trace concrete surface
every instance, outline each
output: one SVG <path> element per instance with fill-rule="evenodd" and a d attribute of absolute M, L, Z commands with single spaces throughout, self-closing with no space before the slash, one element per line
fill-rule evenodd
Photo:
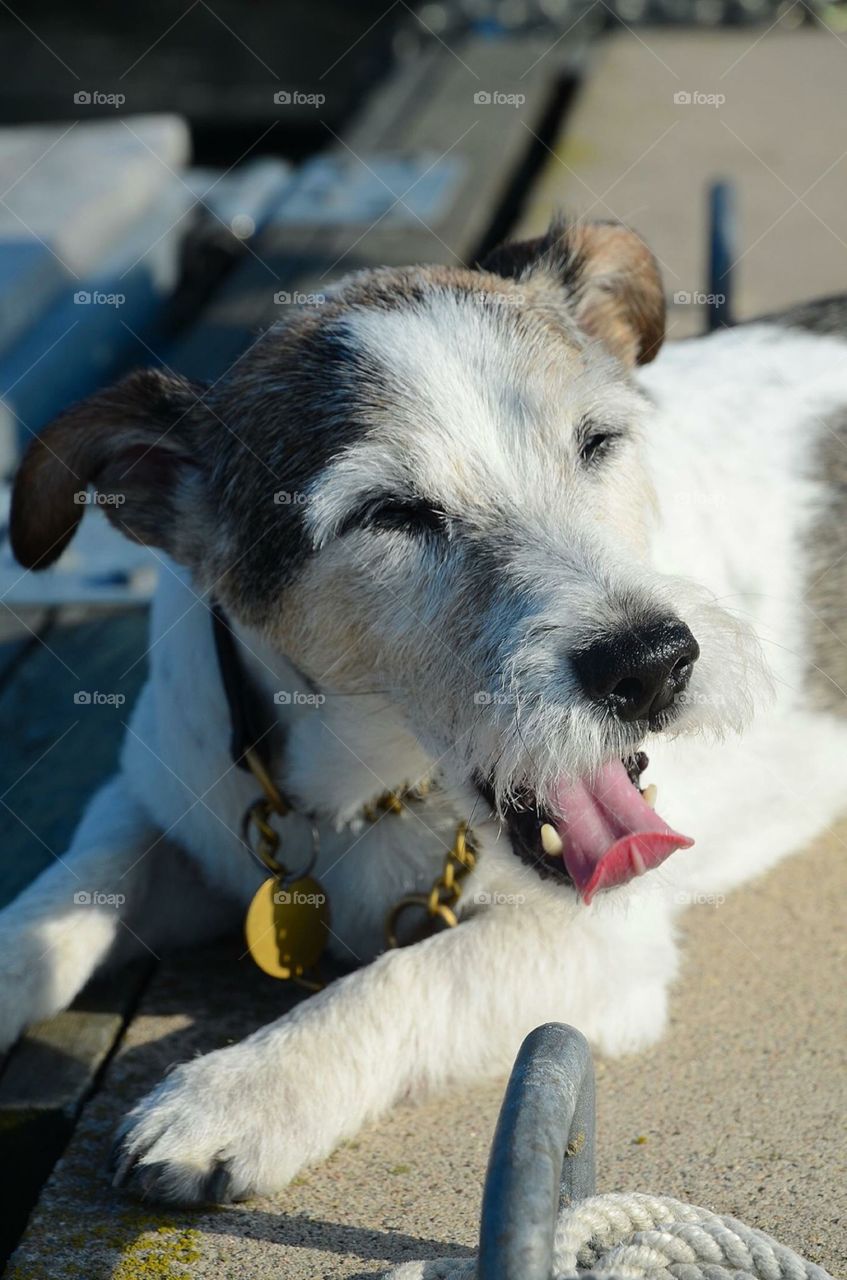
<path fill-rule="evenodd" d="M 541 182 L 535 186 L 521 222 L 521 234 L 540 234 L 554 210 L 628 222 L 642 233 L 662 263 L 668 296 L 706 289 L 707 186 L 717 178 L 731 178 L 736 184 L 738 212 L 737 317 L 746 318 L 808 298 L 847 290 L 847 217 L 844 195 L 847 172 L 847 62 L 845 39 L 825 29 L 789 33 L 779 30 L 693 31 L 641 29 L 605 38 L 596 48 L 591 71 L 550 153 Z M 669 337 L 683 337 L 703 329 L 702 308 L 688 302 L 670 307 Z M 694 101 L 696 93 L 726 100 L 715 105 Z M 675 102 L 678 94 L 691 95 L 692 102 Z"/>
<path fill-rule="evenodd" d="M 599 1189 L 656 1190 L 732 1214 L 759 1226 L 836 1274 L 847 1269 L 847 1152 L 844 1132 L 847 959 L 841 905 L 847 888 L 847 825 L 719 906 L 693 908 L 685 919 L 685 973 L 674 995 L 670 1033 L 655 1050 L 621 1061 L 598 1061 Z M 283 1008 L 288 994 L 224 948 L 172 962 L 153 986 L 100 1095 L 90 1104 L 67 1154 L 57 1168 L 8 1271 L 9 1280 L 135 1280 L 192 1276 L 228 1280 L 374 1276 L 396 1261 L 467 1253 L 475 1244 L 482 1178 L 503 1084 L 489 1084 L 399 1109 L 274 1198 L 210 1212 L 165 1212 L 132 1203 L 110 1191 L 103 1171 L 111 1129 L 123 1111 L 171 1063 L 248 1031 Z"/>

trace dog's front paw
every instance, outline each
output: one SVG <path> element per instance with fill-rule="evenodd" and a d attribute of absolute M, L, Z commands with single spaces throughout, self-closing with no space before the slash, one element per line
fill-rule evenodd
<path fill-rule="evenodd" d="M 273 1192 L 284 1186 L 308 1160 L 326 1154 L 338 1141 L 328 1109 L 315 1104 L 314 1080 L 286 1070 L 284 1055 L 273 1071 L 245 1044 L 215 1052 L 178 1067 L 129 1113 L 118 1132 L 112 1158 L 114 1185 L 149 1199 L 179 1203 L 222 1203 Z"/>

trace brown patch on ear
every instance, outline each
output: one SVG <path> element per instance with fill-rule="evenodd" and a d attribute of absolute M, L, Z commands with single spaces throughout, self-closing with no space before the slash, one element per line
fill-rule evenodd
<path fill-rule="evenodd" d="M 634 232 L 618 223 L 564 223 L 555 223 L 545 236 L 501 247 L 486 258 L 481 266 L 500 275 L 527 280 L 542 274 L 555 278 L 566 293 L 578 325 L 591 336 L 601 342 L 627 366 L 652 361 L 660 349 L 665 333 L 665 301 L 660 272 L 656 260 L 644 241 Z"/>
<path fill-rule="evenodd" d="M 130 539 L 179 553 L 177 493 L 197 469 L 191 412 L 199 393 L 186 381 L 149 368 L 132 374 L 112 388 L 97 393 L 60 416 L 30 443 L 17 474 L 12 497 L 10 532 L 13 552 L 24 568 L 43 569 L 55 561 L 71 540 L 86 509 L 89 489 L 97 491 L 101 506 L 113 524 Z"/>
<path fill-rule="evenodd" d="M 573 226 L 568 233 L 572 248 L 582 267 L 576 289 L 577 298 L 576 319 L 585 331 L 602 342 L 624 363 L 630 365 L 647 363 L 656 357 L 663 341 L 665 330 L 665 301 L 660 272 L 653 254 L 637 234 L 618 224 L 594 223 Z"/>

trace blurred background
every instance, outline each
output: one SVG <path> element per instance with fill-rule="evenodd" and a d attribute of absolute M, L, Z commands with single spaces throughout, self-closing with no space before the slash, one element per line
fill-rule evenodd
<path fill-rule="evenodd" d="M 162 365 L 207 385 L 225 376 L 263 329 L 356 268 L 421 261 L 470 265 L 502 238 L 539 233 L 556 210 L 630 223 L 660 258 L 668 296 L 668 335 L 672 341 L 847 287 L 847 4 L 814 0 L 149 0 L 144 6 L 0 0 L 0 740 L 0 906 L 63 852 L 88 796 L 114 766 L 123 728 L 146 668 L 146 606 L 161 566 L 157 556 L 122 539 L 94 506 L 57 566 L 40 575 L 24 573 L 11 557 L 6 534 L 10 477 L 27 442 L 64 407 L 139 364 Z M 0 1259 L 11 1247 L 148 979 L 137 973 L 83 1001 L 0 1063 Z M 212 990 L 202 967 L 187 971 L 202 1012 Z M 165 974 L 180 1013 L 191 993 Z"/>
<path fill-rule="evenodd" d="M 847 46 L 847 4 L 805 0 L 302 0 L 165 0 L 130 8 L 89 0 L 72 10 L 58 2 L 0 8 L 0 475 L 7 477 L 25 441 L 67 404 L 135 363 L 166 362 L 201 380 L 220 376 L 258 327 L 281 314 L 281 294 L 313 293 L 341 272 L 383 260 L 471 261 L 504 234 L 541 230 L 554 208 L 629 221 L 645 235 L 662 261 L 671 305 L 671 335 L 681 337 L 714 323 L 779 306 L 842 284 L 844 248 L 842 127 Z M 45 598 L 62 578 L 16 584 L 10 598 L 26 605 Z M 724 303 L 715 303 L 714 253 L 720 253 Z"/>

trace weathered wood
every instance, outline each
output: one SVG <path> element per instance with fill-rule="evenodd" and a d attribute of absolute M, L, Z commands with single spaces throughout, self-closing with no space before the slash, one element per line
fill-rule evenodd
<path fill-rule="evenodd" d="M 69 627 L 54 626 L 34 644 L 0 697 L 0 739 L 7 745 L 0 759 L 0 905 L 11 900 L 36 874 L 63 853 L 89 796 L 115 767 L 124 724 L 144 677 L 147 628 L 146 611 L 137 609 Z M 74 701 L 81 694 L 107 694 L 116 701 L 106 703 Z"/>
<path fill-rule="evenodd" d="M 152 0 L 141 7 L 98 4 L 71 11 L 54 1 L 41 5 L 35 26 L 0 8 L 0 104 L 4 120 L 51 120 L 116 114 L 116 105 L 93 101 L 77 107 L 73 95 L 80 90 L 124 94 L 126 111 L 177 111 L 201 131 L 210 162 L 234 163 L 274 121 L 288 146 L 296 145 L 315 119 L 315 106 L 294 100 L 281 113 L 273 98 L 280 90 L 323 91 L 334 120 L 344 120 L 363 88 L 384 70 L 396 29 L 416 25 L 406 5 L 377 0 L 324 0 L 318 8 L 311 0 L 253 0 L 246 5 L 237 0 L 226 0 L 175 7 L 170 0 Z"/>
<path fill-rule="evenodd" d="M 168 362 L 189 376 L 204 380 L 220 377 L 261 329 L 285 316 L 289 302 L 274 300 L 280 295 L 319 293 L 342 274 L 365 267 L 413 262 L 471 263 L 535 140 L 534 135 L 563 75 L 573 71 L 564 54 L 543 58 L 535 72 L 523 76 L 550 45 L 534 36 L 492 42 L 474 36 L 456 43 L 452 51 L 436 46 L 413 68 L 403 67 L 378 90 L 348 132 L 327 149 L 325 162 L 336 166 L 343 186 L 345 170 L 351 186 L 360 192 L 363 173 L 372 185 L 377 208 L 395 207 L 383 217 L 364 208 L 360 218 L 346 207 L 341 223 L 322 222 L 317 209 L 299 221 L 285 209 L 298 199 L 298 182 L 254 246 L 256 254 L 233 274 L 196 328 L 168 354 Z M 418 163 L 407 186 L 386 191 L 379 178 L 379 161 L 392 158 Z M 435 216 L 418 212 L 426 203 L 421 194 L 443 171 Z M 518 105 L 475 102 L 476 93 L 523 94 L 527 101 Z"/>
<path fill-rule="evenodd" d="M 26 616 L 7 605 L 5 601 L 0 600 L 0 692 L 14 678 L 14 674 L 33 648 L 39 644 L 39 636 L 45 633 L 50 624 L 55 611 L 48 609 L 27 609 L 22 611 Z"/>
<path fill-rule="evenodd" d="M 0 691 L 0 739 L 16 748 L 4 752 L 0 764 L 0 906 L 10 900 L 65 849 L 88 797 L 115 766 L 124 722 L 145 674 L 147 611 L 138 609 L 67 627 L 55 621 L 33 631 L 25 642 L 14 640 L 0 647 L 0 673 L 6 658 L 9 677 Z M 104 979 L 96 979 L 67 1012 L 32 1028 L 6 1058 L 0 1074 L 0 1259 L 12 1248 L 43 1183 L 70 1136 L 79 1113 L 117 1039 L 151 969 L 145 961 Z M 75 695 L 98 692 L 127 699 L 122 705 L 76 702 Z"/>
<path fill-rule="evenodd" d="M 24 1226 L 40 1187 L 67 1143 L 86 1098 L 90 1095 L 100 1072 L 119 1039 L 127 1018 L 154 967 L 146 959 L 112 975 L 94 979 L 69 1010 L 32 1027 L 6 1058 L 0 1069 L 0 1218 L 0 1263 L 7 1256 Z"/>

